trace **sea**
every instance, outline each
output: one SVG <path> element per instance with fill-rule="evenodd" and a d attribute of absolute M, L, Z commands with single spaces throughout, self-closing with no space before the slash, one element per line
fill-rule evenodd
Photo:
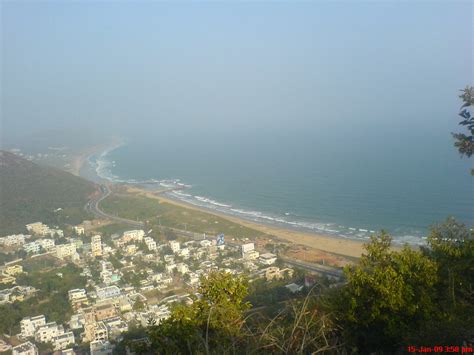
<path fill-rule="evenodd" d="M 153 188 L 168 189 L 168 197 L 218 212 L 269 225 L 343 238 L 363 240 L 382 230 L 389 232 L 397 244 L 423 245 L 431 227 L 452 216 L 472 227 L 474 223 L 474 178 L 469 174 L 470 165 L 466 159 L 461 159 L 453 146 L 451 135 L 409 133 L 390 135 L 383 138 L 362 132 L 349 136 L 329 136 L 312 132 L 292 134 L 281 132 L 268 135 L 253 135 L 207 139 L 185 137 L 129 138 L 90 158 L 89 162 L 101 178 L 116 182 L 135 184 Z"/>

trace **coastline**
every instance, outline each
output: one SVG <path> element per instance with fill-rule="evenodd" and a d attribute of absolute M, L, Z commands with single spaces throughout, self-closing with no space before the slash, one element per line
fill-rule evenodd
<path fill-rule="evenodd" d="M 319 250 L 325 252 L 351 257 L 359 258 L 364 251 L 364 242 L 319 234 L 297 231 L 250 221 L 240 218 L 193 205 L 185 202 L 179 201 L 163 196 L 159 191 L 155 192 L 137 187 L 133 187 L 127 186 L 127 192 L 139 194 L 147 197 L 156 199 L 163 203 L 168 203 L 176 206 L 199 211 L 224 218 L 230 221 L 244 226 L 249 228 L 254 229 L 288 242 L 301 245 Z"/>

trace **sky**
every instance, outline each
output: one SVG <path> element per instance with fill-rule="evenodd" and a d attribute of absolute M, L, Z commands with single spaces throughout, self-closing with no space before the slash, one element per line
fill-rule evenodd
<path fill-rule="evenodd" d="M 90 131 L 127 136 L 154 135 L 163 139 L 195 137 L 246 137 L 262 133 L 280 136 L 328 130 L 343 138 L 369 129 L 395 133 L 407 125 L 420 130 L 446 132 L 456 129 L 456 114 L 459 108 L 458 90 L 473 83 L 473 6 L 471 2 L 438 1 L 306 2 L 231 2 L 101 2 L 97 1 L 51 2 L 3 1 L 1 5 L 1 142 L 12 142 L 55 129 L 76 130 L 80 135 Z"/>

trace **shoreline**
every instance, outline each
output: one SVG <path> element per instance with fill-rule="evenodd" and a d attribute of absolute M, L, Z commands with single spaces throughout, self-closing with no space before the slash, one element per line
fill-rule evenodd
<path fill-rule="evenodd" d="M 364 247 L 364 242 L 339 237 L 293 230 L 246 220 L 235 216 L 232 216 L 202 207 L 193 205 L 182 201 L 175 200 L 163 195 L 163 191 L 159 191 L 155 192 L 141 188 L 125 185 L 127 192 L 134 193 L 158 200 L 162 203 L 167 203 L 184 208 L 203 212 L 223 218 L 233 222 L 288 242 L 301 245 L 319 250 L 325 252 L 350 257 L 359 258 L 365 250 Z"/>

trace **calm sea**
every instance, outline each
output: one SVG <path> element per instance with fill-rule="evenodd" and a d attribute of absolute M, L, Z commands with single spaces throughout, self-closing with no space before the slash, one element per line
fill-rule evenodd
<path fill-rule="evenodd" d="M 453 147 L 449 132 L 422 132 L 401 129 L 386 135 L 382 132 L 360 129 L 341 135 L 313 129 L 307 132 L 284 131 L 267 134 L 246 134 L 209 138 L 188 134 L 163 135 L 129 138 L 127 143 L 98 158 L 101 175 L 114 179 L 141 181 L 149 179 L 176 180 L 191 187 L 171 193 L 172 197 L 226 213 L 265 223 L 356 239 L 366 239 L 374 231 L 386 229 L 400 242 L 421 243 L 430 225 L 441 222 L 448 216 L 454 216 L 472 227 L 474 219 L 474 179 L 470 176 L 468 160 L 460 158 Z M 163 185 L 170 186 L 179 182 L 164 181 Z"/>

